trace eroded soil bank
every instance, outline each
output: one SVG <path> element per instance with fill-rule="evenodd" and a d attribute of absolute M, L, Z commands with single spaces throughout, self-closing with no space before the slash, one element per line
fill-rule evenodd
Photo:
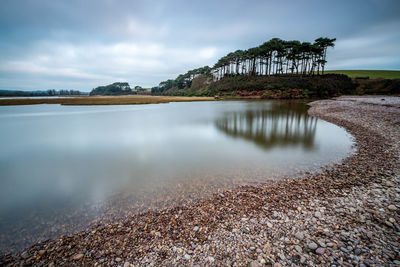
<path fill-rule="evenodd" d="M 154 265 L 211 265 L 260 266 L 264 265 L 285 266 L 295 265 L 320 266 L 334 265 L 347 266 L 358 265 L 365 266 L 387 264 L 400 265 L 399 243 L 400 239 L 399 157 L 400 147 L 400 97 L 342 97 L 335 100 L 316 101 L 311 104 L 310 114 L 344 127 L 356 138 L 357 152 L 337 165 L 327 167 L 323 172 L 302 178 L 270 181 L 258 186 L 245 186 L 216 195 L 211 199 L 180 207 L 135 215 L 123 221 L 105 225 L 101 224 L 88 231 L 36 245 L 21 253 L 0 257 L 0 265 L 35 265 L 39 266 L 78 265 L 133 266 Z"/>

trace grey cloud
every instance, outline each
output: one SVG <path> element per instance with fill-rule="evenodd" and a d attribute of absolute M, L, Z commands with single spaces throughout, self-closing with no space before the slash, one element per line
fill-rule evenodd
<path fill-rule="evenodd" d="M 192 68 L 214 64 L 218 58 L 236 49 L 247 49 L 274 37 L 312 41 L 320 36 L 337 37 L 337 45 L 328 55 L 328 68 L 358 68 L 400 69 L 399 47 L 400 3 L 394 0 L 324 1 L 319 0 L 247 1 L 174 0 L 142 1 L 123 0 L 119 1 L 103 0 L 90 1 L 72 0 L 3 0 L 0 11 L 0 88 L 30 89 L 65 88 L 88 90 L 98 85 L 119 80 L 125 80 L 135 85 L 154 86 L 162 80 L 171 78 Z"/>

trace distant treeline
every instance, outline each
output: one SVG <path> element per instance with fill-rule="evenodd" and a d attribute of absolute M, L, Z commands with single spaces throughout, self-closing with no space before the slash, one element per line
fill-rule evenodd
<path fill-rule="evenodd" d="M 140 86 L 136 86 L 132 89 L 129 84 L 130 83 L 124 82 L 115 82 L 115 83 L 105 86 L 100 86 L 96 88 L 93 89 L 90 93 L 90 95 L 127 95 L 144 94 L 148 90 Z"/>
<path fill-rule="evenodd" d="M 0 96 L 5 97 L 27 97 L 46 96 L 57 96 L 78 95 L 85 95 L 89 94 L 85 92 L 81 92 L 77 90 L 61 90 L 49 89 L 51 90 L 39 91 L 31 91 L 11 90 L 0 90 Z"/>

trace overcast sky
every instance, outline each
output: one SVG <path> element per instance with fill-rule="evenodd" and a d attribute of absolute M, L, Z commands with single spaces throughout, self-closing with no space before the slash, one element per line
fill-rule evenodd
<path fill-rule="evenodd" d="M 212 66 L 219 58 L 237 49 L 247 49 L 261 44 L 274 37 L 290 40 L 312 41 L 319 37 L 337 38 L 336 46 L 328 52 L 328 69 L 389 69 L 400 70 L 400 0 L 362 0 L 358 1 L 322 0 L 237 1 L 199 0 L 147 0 L 143 1 L 131 0 L 0 0 L 0 88 L 28 90 L 45 89 L 74 89 L 88 91 L 95 87 L 118 81 L 127 81 L 132 86 L 151 87 L 188 70 L 206 65 Z"/>

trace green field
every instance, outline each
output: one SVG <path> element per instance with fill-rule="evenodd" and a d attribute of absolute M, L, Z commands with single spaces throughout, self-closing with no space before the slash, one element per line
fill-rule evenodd
<path fill-rule="evenodd" d="M 361 77 L 368 77 L 371 79 L 381 78 L 390 79 L 400 79 L 400 71 L 384 70 L 328 70 L 324 72 L 326 73 L 341 74 L 349 75 L 348 76 L 352 78 Z"/>

